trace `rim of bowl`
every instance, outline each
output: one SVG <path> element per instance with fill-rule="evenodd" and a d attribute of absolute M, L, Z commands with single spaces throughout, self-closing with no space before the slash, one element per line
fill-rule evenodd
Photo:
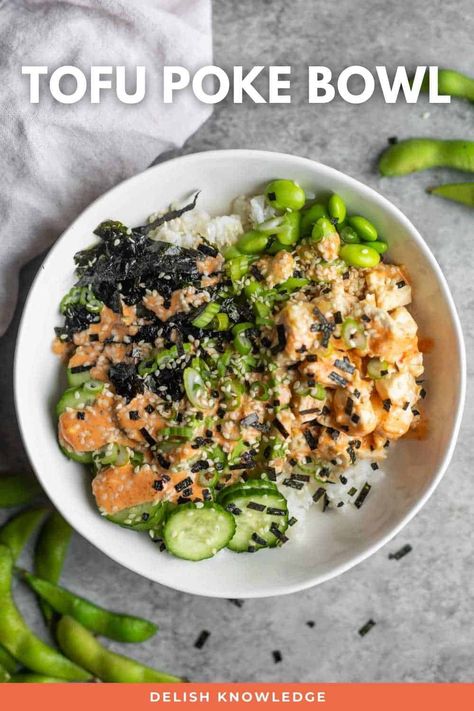
<path fill-rule="evenodd" d="M 332 579 L 351 569 L 371 556 L 396 536 L 414 517 L 426 503 L 436 489 L 445 473 L 453 455 L 459 433 L 464 409 L 466 389 L 466 356 L 464 339 L 458 313 L 446 279 L 437 261 L 422 236 L 403 212 L 379 192 L 341 171 L 309 158 L 280 152 L 254 149 L 223 149 L 198 152 L 172 158 L 156 164 L 118 184 L 99 196 L 73 220 L 51 247 L 39 268 L 29 290 L 23 309 L 17 334 L 14 357 L 14 402 L 21 438 L 31 465 L 45 492 L 64 517 L 78 533 L 102 553 L 120 565 L 145 578 L 169 588 L 190 594 L 211 597 L 224 598 L 228 595 L 211 592 L 205 595 L 185 585 L 176 586 L 157 577 L 147 576 L 133 564 L 125 564 L 119 556 L 104 552 L 88 532 L 70 521 L 46 486 L 37 468 L 25 433 L 19 391 L 20 374 L 18 365 L 20 349 L 24 340 L 27 317 L 39 277 L 59 242 L 65 239 L 72 228 L 105 196 L 134 182 L 145 180 L 150 172 L 159 171 L 171 164 L 180 163 L 184 164 L 202 160 L 248 157 L 264 159 L 270 156 L 293 165 L 314 166 L 327 175 L 343 180 L 363 198 L 367 196 L 379 203 L 382 209 L 391 214 L 403 225 L 425 257 L 438 280 L 443 299 L 448 305 L 456 336 L 456 349 L 460 372 L 455 415 L 451 438 L 435 476 L 423 494 L 411 507 L 396 526 L 362 552 L 324 574 L 315 574 L 302 583 L 280 585 L 279 589 L 261 589 L 245 599 L 269 597 L 289 594 L 308 589 Z"/>

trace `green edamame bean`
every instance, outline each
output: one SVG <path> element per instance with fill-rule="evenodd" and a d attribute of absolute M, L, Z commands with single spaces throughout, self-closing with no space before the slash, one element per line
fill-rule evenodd
<path fill-rule="evenodd" d="M 86 681 L 90 679 L 90 674 L 59 653 L 36 636 L 27 626 L 12 598 L 11 589 L 13 562 L 12 556 L 7 546 L 0 545 L 0 643 L 20 662 L 29 669 L 40 674 L 53 675 L 59 678 L 74 681 Z"/>
<path fill-rule="evenodd" d="M 44 519 L 47 513 L 47 509 L 43 507 L 36 509 L 30 509 L 22 512 L 12 518 L 3 525 L 0 529 L 0 544 L 7 546 L 10 550 L 12 556 L 13 562 L 16 562 L 24 547 L 31 536 Z"/>
<path fill-rule="evenodd" d="M 228 261 L 236 257 L 240 257 L 241 256 L 241 252 L 237 249 L 235 245 L 231 245 L 224 250 L 223 255 L 225 260 Z"/>
<path fill-rule="evenodd" d="M 268 236 L 255 230 L 251 230 L 240 236 L 235 246 L 238 251 L 242 254 L 258 254 L 262 252 L 268 244 L 269 238 Z"/>
<path fill-rule="evenodd" d="M 329 198 L 328 205 L 329 216 L 337 220 L 339 224 L 343 223 L 346 217 L 347 212 L 345 203 L 339 195 L 334 194 Z"/>
<path fill-rule="evenodd" d="M 4 473 L 0 475 L 0 508 L 6 508 L 24 505 L 29 503 L 35 499 L 41 491 L 38 483 L 34 479 L 14 474 L 6 474 Z"/>
<path fill-rule="evenodd" d="M 270 245 L 265 252 L 270 255 L 274 255 L 281 251 L 286 251 L 291 252 L 293 248 L 291 245 L 285 245 L 281 243 L 276 238 Z"/>
<path fill-rule="evenodd" d="M 52 583 L 58 583 L 61 575 L 62 570 L 72 535 L 72 529 L 69 525 L 58 512 L 54 511 L 48 518 L 42 528 L 39 535 L 35 551 L 34 560 L 34 568 L 37 576 Z M 53 609 L 41 599 L 40 604 L 46 623 L 49 625 L 53 617 Z"/>
<path fill-rule="evenodd" d="M 384 254 L 388 249 L 388 244 L 382 241 L 378 240 L 377 241 L 371 242 L 370 245 L 371 248 L 376 250 L 379 254 Z"/>
<path fill-rule="evenodd" d="M 359 215 L 348 217 L 348 221 L 350 225 L 356 232 L 362 241 L 372 242 L 377 240 L 378 234 L 376 229 L 374 225 L 365 218 Z"/>
<path fill-rule="evenodd" d="M 12 675 L 10 679 L 10 683 L 64 683 L 64 679 L 26 672 L 20 672 L 17 674 Z"/>
<path fill-rule="evenodd" d="M 4 647 L 0 645 L 0 664 L 9 674 L 13 674 L 18 668 L 18 664 L 16 660 Z"/>
<path fill-rule="evenodd" d="M 272 181 L 268 184 L 265 190 L 266 197 L 269 203 L 278 210 L 299 210 L 304 206 L 306 199 L 304 190 L 294 181 L 285 179 L 280 179 Z"/>
<path fill-rule="evenodd" d="M 117 641 L 126 642 L 142 642 L 148 639 L 156 633 L 158 627 L 153 623 L 141 618 L 109 611 L 94 604 L 87 600 L 72 593 L 66 589 L 35 576 L 25 570 L 20 570 L 20 574 L 23 580 L 46 602 L 59 614 L 71 616 L 89 630 L 96 634 L 104 636 Z"/>
<path fill-rule="evenodd" d="M 446 69 L 438 69 L 438 90 L 439 94 L 447 95 L 467 99 L 474 103 L 474 79 L 454 70 Z M 429 91 L 429 74 L 427 73 L 423 81 L 422 90 Z"/>
<path fill-rule="evenodd" d="M 57 637 L 60 648 L 70 659 L 88 670 L 91 674 L 105 682 L 130 683 L 174 683 L 184 680 L 143 665 L 132 659 L 112 652 L 101 645 L 94 636 L 79 623 L 71 617 L 65 616 L 60 619 L 57 628 Z"/>
<path fill-rule="evenodd" d="M 313 228 L 311 233 L 310 242 L 318 242 L 325 237 L 335 234 L 336 230 L 332 222 L 327 218 L 321 217 L 323 218 L 318 219 Z"/>
<path fill-rule="evenodd" d="M 378 252 L 370 246 L 363 244 L 345 244 L 340 250 L 340 256 L 348 265 L 361 268 L 366 268 L 375 267 L 380 261 L 380 256 Z"/>
<path fill-rule="evenodd" d="M 445 184 L 427 189 L 429 193 L 436 195 L 445 199 L 460 203 L 474 208 L 474 182 L 465 182 L 467 183 Z"/>
<path fill-rule="evenodd" d="M 301 227 L 301 233 L 303 237 L 308 236 L 311 232 L 313 227 L 317 220 L 323 217 L 328 217 L 328 213 L 326 207 L 321 203 L 316 203 L 311 206 L 302 212 Z"/>
<path fill-rule="evenodd" d="M 285 214 L 282 224 L 276 230 L 278 242 L 284 245 L 291 245 L 297 242 L 300 236 L 301 213 L 297 211 Z"/>
<path fill-rule="evenodd" d="M 360 241 L 359 237 L 356 231 L 349 225 L 345 225 L 340 231 L 340 236 L 343 242 L 350 244 L 351 243 L 359 243 Z"/>
<path fill-rule="evenodd" d="M 384 152 L 379 161 L 379 170 L 383 176 L 399 176 L 436 167 L 446 167 L 474 173 L 474 141 L 454 140 L 419 139 L 409 139 L 390 146 Z"/>

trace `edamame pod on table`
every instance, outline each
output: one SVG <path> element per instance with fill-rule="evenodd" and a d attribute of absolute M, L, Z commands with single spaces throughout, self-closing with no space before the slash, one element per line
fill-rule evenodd
<path fill-rule="evenodd" d="M 85 668 L 94 676 L 105 682 L 130 683 L 173 683 L 185 681 L 182 679 L 162 672 L 146 666 L 130 658 L 114 653 L 102 646 L 94 636 L 78 622 L 71 617 L 65 616 L 59 620 L 56 632 L 59 645 L 64 654 L 81 666 Z"/>
<path fill-rule="evenodd" d="M 63 679 L 73 681 L 86 681 L 91 678 L 91 674 L 65 657 L 41 640 L 29 629 L 14 602 L 11 592 L 13 561 L 11 553 L 8 547 L 0 544 L 0 644 L 4 646 L 11 655 L 29 669 L 40 674 L 51 675 Z"/>
<path fill-rule="evenodd" d="M 445 199 L 460 203 L 474 208 L 474 182 L 467 182 L 465 183 L 446 184 L 430 188 L 426 191 L 431 194 L 436 195 Z"/>
<path fill-rule="evenodd" d="M 22 475 L 2 473 L 0 476 L 0 508 L 5 508 L 19 506 L 27 504 L 34 500 L 40 494 L 41 490 L 38 483 L 34 479 Z"/>
<path fill-rule="evenodd" d="M 460 140 L 445 140 L 421 138 L 402 141 L 388 147 L 381 156 L 379 162 L 379 170 L 383 176 L 399 176 L 436 167 L 446 167 L 474 173 L 474 141 Z"/>
<path fill-rule="evenodd" d="M 10 681 L 10 675 L 5 667 L 4 668 L 0 662 L 0 683 L 6 683 Z"/>
<path fill-rule="evenodd" d="M 17 560 L 27 542 L 36 529 L 44 519 L 48 510 L 44 507 L 26 510 L 20 513 L 9 520 L 0 528 L 0 544 L 7 546 L 10 550 L 12 557 L 14 563 Z"/>
<path fill-rule="evenodd" d="M 35 551 L 34 560 L 34 568 L 37 576 L 52 583 L 58 583 L 61 575 L 62 570 L 72 535 L 72 528 L 57 511 L 53 511 L 42 527 L 38 539 Z M 53 616 L 53 612 L 50 606 L 42 600 L 40 600 L 40 605 L 47 624 L 51 622 Z"/>
<path fill-rule="evenodd" d="M 79 622 L 90 631 L 117 641 L 138 643 L 147 640 L 156 633 L 157 627 L 154 623 L 138 617 L 112 612 L 98 606 L 83 598 L 78 596 L 59 586 L 33 575 L 24 569 L 19 571 L 23 580 L 46 602 L 57 612 L 62 615 L 69 615 Z"/>
<path fill-rule="evenodd" d="M 26 672 L 19 672 L 19 673 L 12 675 L 10 679 L 10 683 L 62 683 L 66 680 L 55 677 Z"/>
<path fill-rule="evenodd" d="M 13 674 L 18 668 L 18 664 L 14 657 L 3 647 L 0 644 L 0 666 L 6 669 L 9 674 Z"/>
<path fill-rule="evenodd" d="M 474 102 L 474 79 L 454 70 L 446 69 L 439 69 L 438 74 L 438 93 L 444 95 L 461 98 Z M 429 91 L 429 75 L 426 73 L 422 86 L 422 90 Z"/>

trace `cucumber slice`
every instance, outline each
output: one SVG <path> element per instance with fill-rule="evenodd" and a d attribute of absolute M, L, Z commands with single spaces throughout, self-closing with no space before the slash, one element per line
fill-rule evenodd
<path fill-rule="evenodd" d="M 61 450 L 65 456 L 74 461 L 79 462 L 85 464 L 91 464 L 93 461 L 92 452 L 76 452 L 65 447 L 59 444 Z"/>
<path fill-rule="evenodd" d="M 67 367 L 67 377 L 68 385 L 72 387 L 76 387 L 82 385 L 82 384 L 91 380 L 90 372 L 93 366 L 78 366 L 76 367 Z"/>
<path fill-rule="evenodd" d="M 279 492 L 261 489 L 247 489 L 226 498 L 224 507 L 235 512 L 236 532 L 227 547 L 236 552 L 252 552 L 265 547 L 275 547 L 283 538 L 288 525 L 288 517 L 287 502 Z M 269 513 L 268 509 L 274 509 L 282 513 Z M 272 530 L 277 530 L 280 534 L 275 534 Z M 255 508 L 249 507 L 249 504 L 254 504 Z M 263 510 L 256 509 L 264 506 Z"/>
<path fill-rule="evenodd" d="M 57 416 L 61 415 L 67 408 L 76 409 L 82 409 L 88 405 L 92 405 L 98 395 L 103 391 L 105 384 L 104 382 L 94 380 L 90 380 L 80 386 L 66 389 L 57 404 L 56 409 Z"/>
<path fill-rule="evenodd" d="M 166 508 L 161 501 L 157 502 L 146 502 L 123 510 L 111 515 L 107 516 L 108 520 L 123 527 L 132 529 L 138 531 L 143 531 L 159 529 L 165 517 Z"/>
<path fill-rule="evenodd" d="M 197 561 L 212 557 L 229 543 L 235 532 L 235 521 L 233 516 L 219 505 L 212 503 L 205 503 L 198 506 L 193 503 L 179 505 L 169 516 L 163 528 L 163 537 L 167 550 L 175 556 L 186 560 Z"/>
<path fill-rule="evenodd" d="M 250 480 L 235 483 L 222 489 L 219 493 L 217 500 L 220 504 L 225 505 L 230 498 L 237 494 L 244 493 L 249 490 L 266 490 L 278 492 L 276 484 L 270 480 L 258 479 L 248 479 Z"/>

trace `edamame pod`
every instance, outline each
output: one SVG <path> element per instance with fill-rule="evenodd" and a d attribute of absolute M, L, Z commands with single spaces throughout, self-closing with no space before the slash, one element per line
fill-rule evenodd
<path fill-rule="evenodd" d="M 156 633 L 157 627 L 154 623 L 138 617 L 112 612 L 98 606 L 85 599 L 74 594 L 64 588 L 37 577 L 25 570 L 20 570 L 20 574 L 23 580 L 46 602 L 57 612 L 62 615 L 69 615 L 95 634 L 101 635 L 117 641 L 138 643 L 147 640 Z"/>
<path fill-rule="evenodd" d="M 35 499 L 41 491 L 38 483 L 34 479 L 14 474 L 0 474 L 0 508 L 6 508 L 24 505 L 29 503 Z"/>
<path fill-rule="evenodd" d="M 379 161 L 379 170 L 383 176 L 399 176 L 436 167 L 446 167 L 474 173 L 474 141 L 456 140 L 442 140 L 421 138 L 419 139 L 409 139 L 390 146 L 383 153 Z"/>
<path fill-rule="evenodd" d="M 2 646 L 0 644 L 0 664 L 9 674 L 13 674 L 18 668 L 18 664 L 14 657 Z"/>
<path fill-rule="evenodd" d="M 0 544 L 0 643 L 19 661 L 29 669 L 40 674 L 53 675 L 59 678 L 72 681 L 87 681 L 92 677 L 89 673 L 59 653 L 36 636 L 27 626 L 12 598 L 11 587 L 13 564 L 12 556 L 8 547 Z"/>
<path fill-rule="evenodd" d="M 10 675 L 5 667 L 4 668 L 0 662 L 0 683 L 6 683 L 10 681 Z"/>
<path fill-rule="evenodd" d="M 62 570 L 72 535 L 72 528 L 57 511 L 53 511 L 42 527 L 38 539 L 35 551 L 34 560 L 34 565 L 35 573 L 40 577 L 52 583 L 58 583 L 61 575 Z M 49 624 L 53 617 L 53 612 L 49 605 L 41 600 L 40 604 L 46 623 Z"/>
<path fill-rule="evenodd" d="M 44 519 L 47 513 L 47 509 L 43 506 L 42 508 L 30 509 L 22 512 L 12 518 L 3 525 L 0 529 L 0 544 L 7 546 L 10 550 L 13 562 L 17 560 L 23 549 L 30 537 Z"/>
<path fill-rule="evenodd" d="M 474 103 L 474 79 L 454 70 L 446 69 L 439 69 L 438 74 L 438 93 L 466 99 Z M 429 75 L 426 74 L 422 86 L 422 90 L 429 91 Z"/>
<path fill-rule="evenodd" d="M 105 682 L 130 683 L 172 683 L 180 682 L 184 680 L 143 665 L 132 659 L 112 652 L 101 645 L 94 636 L 79 623 L 71 617 L 65 616 L 60 619 L 57 628 L 57 637 L 59 645 L 63 652 L 76 663 L 87 669 L 91 674 Z"/>
<path fill-rule="evenodd" d="M 429 193 L 436 195 L 445 199 L 460 203 L 474 208 L 474 182 L 465 182 L 467 183 L 445 184 L 427 189 Z"/>
<path fill-rule="evenodd" d="M 26 672 L 20 672 L 17 674 L 12 675 L 10 679 L 10 683 L 64 683 L 64 679 L 32 673 Z"/>

